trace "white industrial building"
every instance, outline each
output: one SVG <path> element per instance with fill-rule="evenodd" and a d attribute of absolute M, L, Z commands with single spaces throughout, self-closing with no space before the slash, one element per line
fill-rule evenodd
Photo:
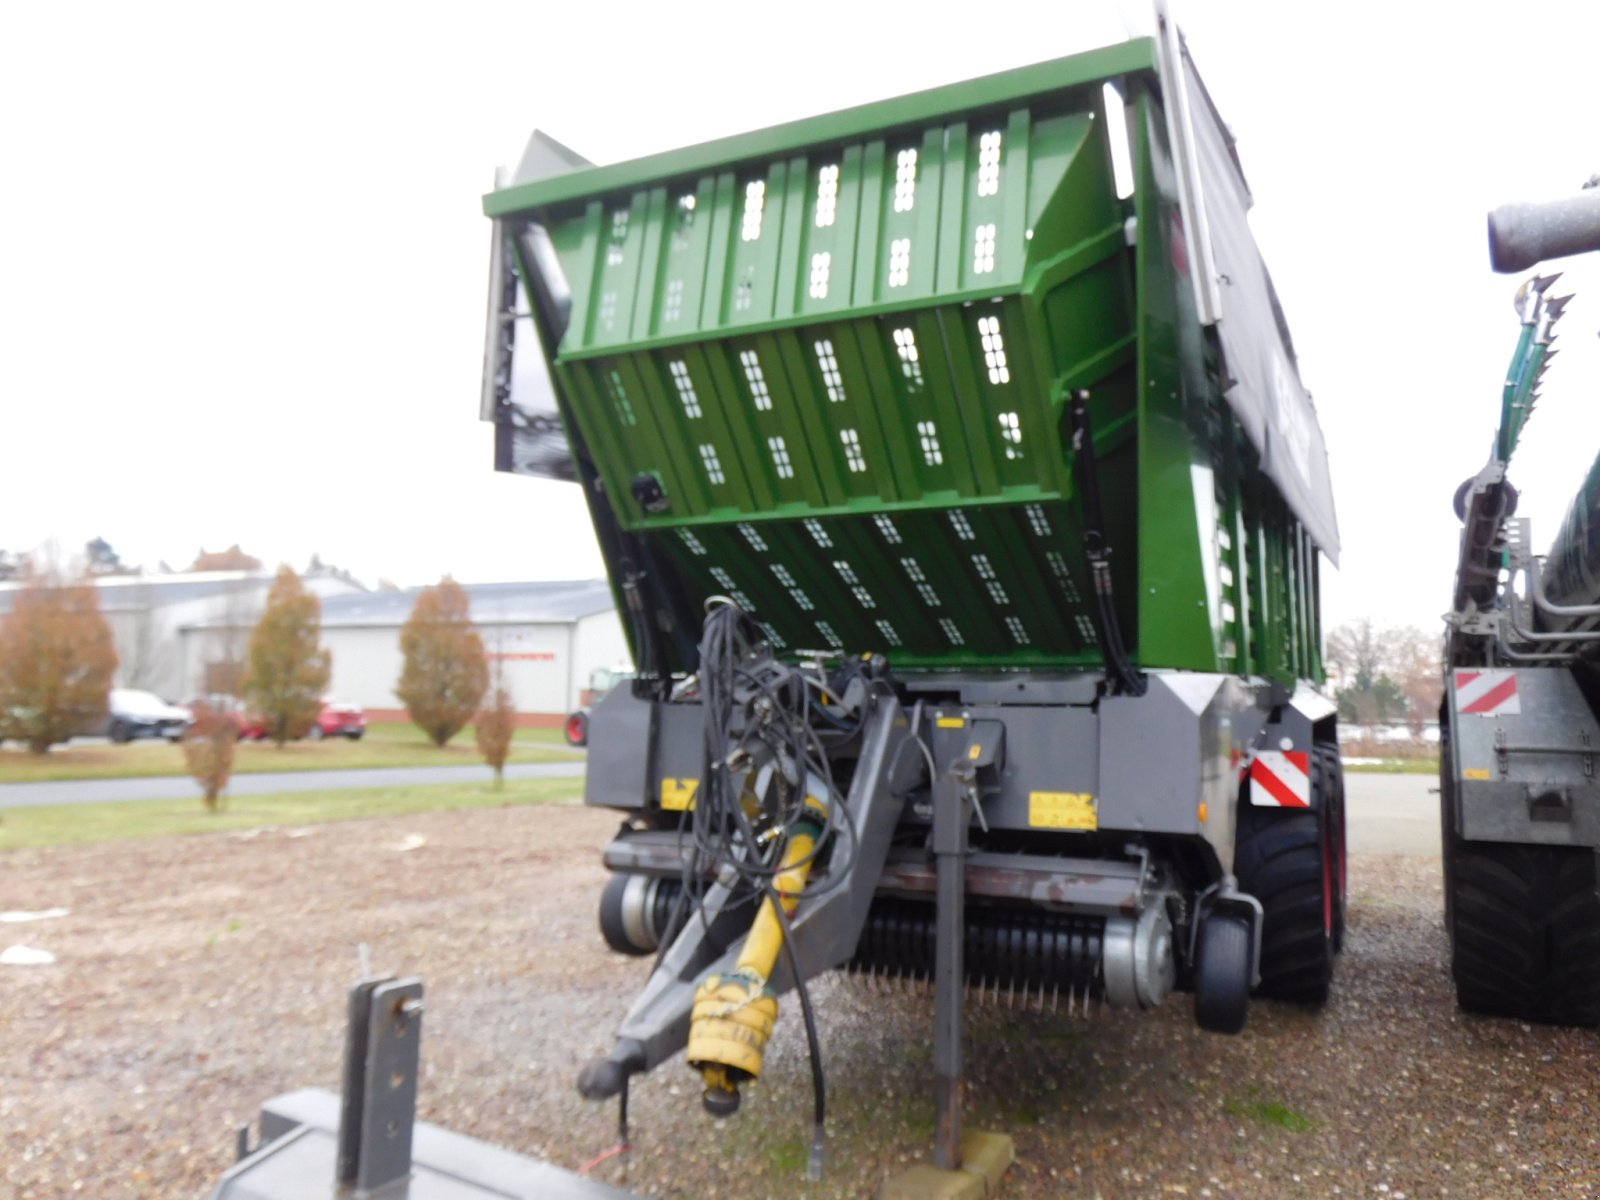
<path fill-rule="evenodd" d="M 585 701 L 591 674 L 597 669 L 629 669 L 629 652 L 608 584 L 604 580 L 463 584 L 470 598 L 473 624 L 482 638 L 492 665 L 498 663 L 517 710 L 529 724 L 555 724 Z M 322 643 L 333 655 L 329 695 L 340 702 L 360 704 L 370 717 L 406 719 L 394 689 L 401 672 L 400 630 L 412 611 L 421 588 L 327 596 L 322 599 Z M 185 677 L 198 683 L 204 676 L 206 662 L 224 653 L 230 638 L 237 641 L 238 629 L 224 616 L 212 616 L 185 624 L 178 632 Z"/>
<path fill-rule="evenodd" d="M 265 603 L 276 572 L 238 570 L 164 574 L 98 576 L 94 581 L 101 610 L 111 627 L 119 659 L 115 682 L 118 686 L 146 690 L 178 703 L 205 690 L 199 677 L 185 659 L 179 630 L 203 622 L 219 622 L 244 631 L 234 647 L 235 659 L 242 659 L 244 644 Z M 302 583 L 325 603 L 341 596 L 364 594 L 365 588 L 345 573 L 324 569 L 302 575 Z M 23 586 L 20 582 L 0 584 L 0 616 L 10 611 L 12 595 Z"/>

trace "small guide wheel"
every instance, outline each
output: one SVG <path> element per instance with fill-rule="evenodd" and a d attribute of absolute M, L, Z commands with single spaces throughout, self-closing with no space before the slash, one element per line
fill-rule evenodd
<path fill-rule="evenodd" d="M 1244 1028 L 1247 1017 L 1253 970 L 1252 924 L 1237 914 L 1213 912 L 1205 920 L 1198 932 L 1194 984 L 1196 1021 L 1204 1030 L 1235 1035 Z"/>

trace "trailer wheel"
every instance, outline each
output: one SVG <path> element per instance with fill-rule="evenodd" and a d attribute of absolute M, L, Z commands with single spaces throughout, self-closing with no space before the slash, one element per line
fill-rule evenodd
<path fill-rule="evenodd" d="M 1446 884 L 1444 890 L 1444 924 L 1452 949 L 1453 958 L 1454 934 L 1453 894 L 1454 888 L 1454 847 L 1457 840 L 1455 831 L 1453 761 L 1451 753 L 1451 731 L 1448 719 L 1441 713 L 1440 730 L 1440 754 L 1439 786 L 1441 818 L 1441 849 L 1442 867 Z"/>
<path fill-rule="evenodd" d="M 572 713 L 567 717 L 564 726 L 564 738 L 571 747 L 586 747 L 588 740 L 588 713 L 581 710 Z"/>
<path fill-rule="evenodd" d="M 602 892 L 599 908 L 599 923 L 603 938 L 613 951 L 632 956 L 653 955 L 663 942 L 674 936 L 682 923 L 679 901 L 681 886 L 677 880 L 654 877 L 636 873 L 618 872 L 611 876 Z"/>
<path fill-rule="evenodd" d="M 1593 849 L 1460 841 L 1449 828 L 1447 838 L 1454 842 L 1446 859 L 1446 890 L 1452 950 L 1452 970 L 1459 1006 L 1470 1012 L 1558 1025 L 1589 1026 L 1600 1024 L 1600 895 L 1597 891 L 1596 855 Z"/>
<path fill-rule="evenodd" d="M 1341 760 L 1337 744 L 1320 742 L 1314 749 L 1323 762 L 1324 798 L 1323 817 L 1328 829 L 1325 844 L 1329 867 L 1332 907 L 1331 938 L 1333 953 L 1342 952 L 1346 921 L 1348 881 L 1346 812 L 1345 807 L 1345 784 Z"/>
<path fill-rule="evenodd" d="M 1338 889 L 1333 872 L 1329 825 L 1317 810 L 1258 807 L 1244 803 L 1240 805 L 1234 869 L 1241 888 L 1261 902 L 1264 913 L 1258 995 L 1319 1006 L 1326 1001 L 1333 973 L 1333 898 Z M 1313 756 L 1313 788 L 1325 787 L 1322 756 Z"/>
<path fill-rule="evenodd" d="M 1213 912 L 1201 925 L 1197 938 L 1194 987 L 1196 1021 L 1202 1028 L 1215 1033 L 1236 1034 L 1243 1029 L 1247 1019 L 1253 961 L 1251 924 L 1235 914 Z"/>

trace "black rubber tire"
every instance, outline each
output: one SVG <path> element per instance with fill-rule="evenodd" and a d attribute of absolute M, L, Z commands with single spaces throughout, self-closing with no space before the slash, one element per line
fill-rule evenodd
<path fill-rule="evenodd" d="M 1326 1002 L 1331 984 L 1334 956 L 1333 941 L 1325 908 L 1322 840 L 1326 826 L 1319 812 L 1308 809 L 1260 807 L 1240 804 L 1234 869 L 1241 889 L 1262 902 L 1264 914 L 1258 995 L 1316 1006 Z M 1313 786 L 1316 790 L 1323 773 L 1318 756 L 1312 755 Z"/>
<path fill-rule="evenodd" d="M 354 742 L 362 740 L 365 731 L 354 731 L 345 735 L 350 741 Z"/>
<path fill-rule="evenodd" d="M 1342 953 L 1346 923 L 1348 884 L 1348 856 L 1344 774 L 1338 746 L 1332 743 L 1318 743 L 1314 751 L 1323 761 L 1324 796 L 1323 814 L 1331 847 L 1334 872 L 1332 930 L 1332 949 L 1335 954 Z"/>
<path fill-rule="evenodd" d="M 1212 913 L 1200 927 L 1197 937 L 1194 980 L 1195 1018 L 1201 1028 L 1220 1034 L 1237 1034 L 1244 1028 L 1248 1014 L 1253 957 L 1251 923 L 1233 913 Z"/>
<path fill-rule="evenodd" d="M 132 740 L 130 731 L 121 721 L 115 720 L 110 724 L 109 735 L 109 740 L 115 744 L 127 744 Z"/>
<path fill-rule="evenodd" d="M 1457 841 L 1454 813 L 1454 787 L 1450 724 L 1443 712 L 1441 716 L 1440 771 L 1441 851 L 1442 867 L 1446 884 L 1444 888 L 1444 924 L 1453 949 L 1454 939 L 1453 893 L 1454 847 Z"/>
<path fill-rule="evenodd" d="M 564 725 L 564 733 L 567 743 L 574 747 L 586 747 L 588 742 L 588 714 L 580 711 L 569 715 Z"/>
<path fill-rule="evenodd" d="M 655 947 L 644 947 L 637 945 L 629 939 L 623 919 L 622 908 L 624 893 L 632 876 L 624 872 L 617 872 L 612 874 L 601 894 L 599 906 L 599 920 L 600 930 L 607 945 L 611 950 L 628 956 L 639 957 L 655 953 Z"/>
<path fill-rule="evenodd" d="M 1451 968 L 1460 1007 L 1474 1013 L 1565 1026 L 1600 1025 L 1600 899 L 1594 850 L 1582 847 L 1558 847 L 1455 841 L 1447 858 L 1446 890 L 1451 929 Z"/>

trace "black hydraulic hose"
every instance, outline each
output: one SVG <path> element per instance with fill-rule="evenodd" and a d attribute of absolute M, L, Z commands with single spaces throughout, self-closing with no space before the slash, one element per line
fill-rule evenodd
<path fill-rule="evenodd" d="M 1083 504 L 1084 550 L 1091 569 L 1095 607 L 1095 630 L 1109 679 L 1118 690 L 1134 696 L 1144 695 L 1147 686 L 1145 678 L 1133 665 L 1126 651 L 1114 605 L 1114 596 L 1110 565 L 1111 550 L 1104 532 L 1104 518 L 1088 403 L 1090 393 L 1085 388 L 1073 392 L 1070 408 L 1072 442 L 1076 457 L 1075 469 Z"/>
<path fill-rule="evenodd" d="M 642 658 L 640 676 L 652 676 L 655 687 L 659 688 L 666 675 L 655 628 L 648 612 L 642 584 L 645 575 L 633 566 L 631 560 L 625 559 L 622 564 L 623 570 L 622 587 L 629 617 Z M 639 696 L 642 678 L 636 676 L 633 687 L 634 695 Z"/>
<path fill-rule="evenodd" d="M 747 661 L 748 651 L 765 640 L 758 625 L 734 604 L 718 604 L 707 614 L 700 650 L 700 673 L 705 720 L 701 799 L 686 816 L 694 848 L 694 861 L 685 864 L 683 902 L 699 909 L 704 920 L 704 897 L 699 872 L 708 863 L 730 866 L 752 899 L 765 896 L 772 904 L 780 929 L 783 954 L 799 997 L 806 1032 L 814 1102 L 813 1136 L 807 1178 L 820 1180 L 825 1157 L 826 1083 L 820 1034 L 809 988 L 794 947 L 792 923 L 774 883 L 783 866 L 776 848 L 757 854 L 763 843 L 734 786 L 736 774 L 728 768 L 729 751 L 739 745 L 729 720 L 736 703 L 736 685 L 756 694 L 771 711 L 788 717 L 771 723 L 781 738 L 781 751 L 801 775 L 793 803 L 763 817 L 769 832 L 789 828 L 806 815 L 807 778 L 814 775 L 827 798 L 827 814 L 805 865 L 827 851 L 830 855 L 829 881 L 811 897 L 836 886 L 847 877 L 859 851 L 856 834 L 844 810 L 825 745 L 811 721 L 817 713 L 830 720 L 832 737 L 853 738 L 866 722 L 863 713 L 852 728 L 814 701 L 809 687 L 797 670 L 768 662 L 769 674 Z"/>
<path fill-rule="evenodd" d="M 807 1170 L 807 1178 L 815 1182 L 822 1178 L 825 1149 L 826 1083 L 819 1034 L 806 979 L 802 974 L 792 944 L 792 931 L 789 919 L 775 890 L 769 884 L 767 891 L 779 919 L 784 953 L 799 996 L 807 1038 L 814 1104 L 813 1138 Z"/>

